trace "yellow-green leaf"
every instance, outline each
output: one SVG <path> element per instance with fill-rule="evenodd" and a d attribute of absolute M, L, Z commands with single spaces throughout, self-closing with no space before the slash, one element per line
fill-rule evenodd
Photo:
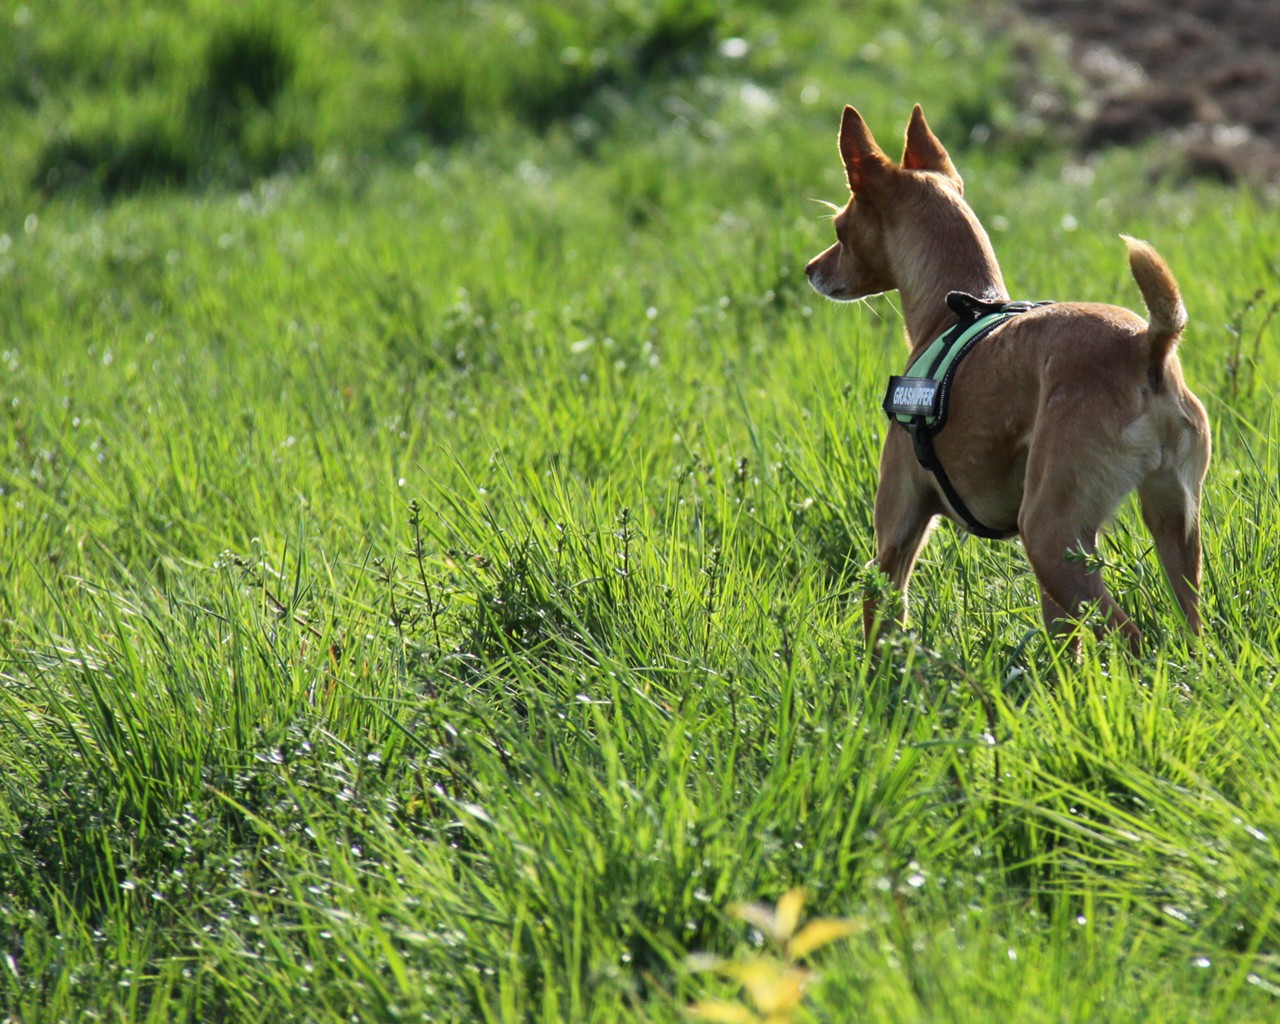
<path fill-rule="evenodd" d="M 795 1009 L 802 1000 L 805 987 L 812 978 L 812 973 L 806 969 L 787 966 L 772 958 L 756 957 L 741 963 L 727 965 L 723 970 L 724 974 L 735 979 L 745 988 L 753 1003 L 762 1013 L 771 1014 Z"/>
<path fill-rule="evenodd" d="M 791 1014 L 800 1007 L 807 988 L 814 976 L 812 972 L 802 968 L 793 967 L 787 970 L 767 992 L 761 992 L 756 1001 L 757 1008 L 768 1017 Z"/>
<path fill-rule="evenodd" d="M 798 961 L 820 947 L 863 930 L 865 926 L 863 922 L 850 918 L 818 918 L 808 923 L 787 943 L 786 952 L 789 959 Z"/>
<path fill-rule="evenodd" d="M 775 938 L 780 942 L 786 942 L 795 932 L 806 897 L 804 890 L 796 886 L 784 894 L 778 901 L 775 916 Z"/>

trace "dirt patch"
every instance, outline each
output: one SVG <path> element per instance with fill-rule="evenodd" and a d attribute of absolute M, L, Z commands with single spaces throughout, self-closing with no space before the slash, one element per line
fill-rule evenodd
<path fill-rule="evenodd" d="M 1158 134 L 1170 142 L 1167 164 L 1157 170 L 1214 177 L 1224 181 L 1280 186 L 1280 19 L 1275 0 L 1019 0 L 1024 13 L 1069 37 L 1073 64 L 1091 93 L 1080 112 L 1079 143 L 1085 149 L 1133 143 Z"/>

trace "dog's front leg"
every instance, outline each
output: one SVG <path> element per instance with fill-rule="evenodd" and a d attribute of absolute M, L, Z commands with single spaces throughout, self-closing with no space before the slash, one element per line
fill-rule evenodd
<path fill-rule="evenodd" d="M 886 576 L 899 595 L 894 620 L 905 626 L 907 619 L 907 593 L 910 577 L 931 525 L 941 509 L 933 490 L 922 481 L 908 435 L 897 429 L 890 431 L 881 457 L 880 480 L 875 499 L 874 516 L 876 555 L 870 567 Z M 889 619 L 881 610 L 878 589 L 871 585 L 864 593 L 863 606 L 864 635 L 869 647 L 874 647 L 883 634 Z"/>

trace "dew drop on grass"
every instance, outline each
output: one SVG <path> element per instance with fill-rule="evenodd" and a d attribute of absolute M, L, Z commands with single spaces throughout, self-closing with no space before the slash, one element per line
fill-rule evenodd
<path fill-rule="evenodd" d="M 1270 837 L 1263 831 L 1255 827 L 1246 824 L 1244 827 L 1246 832 L 1257 841 L 1266 843 L 1270 841 Z"/>
<path fill-rule="evenodd" d="M 1280 988 L 1265 979 L 1256 973 L 1251 973 L 1247 974 L 1246 981 L 1250 984 L 1259 987 L 1273 996 L 1280 995 Z"/>

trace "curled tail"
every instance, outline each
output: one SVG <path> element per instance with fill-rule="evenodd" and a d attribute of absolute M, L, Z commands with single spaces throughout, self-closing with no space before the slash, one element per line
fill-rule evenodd
<path fill-rule="evenodd" d="M 1160 381 L 1167 360 L 1179 339 L 1188 319 L 1176 282 L 1167 264 L 1149 243 L 1122 234 L 1128 249 L 1131 272 L 1142 294 L 1149 316 L 1147 335 L 1150 343 L 1149 358 L 1149 372 L 1153 381 Z"/>

